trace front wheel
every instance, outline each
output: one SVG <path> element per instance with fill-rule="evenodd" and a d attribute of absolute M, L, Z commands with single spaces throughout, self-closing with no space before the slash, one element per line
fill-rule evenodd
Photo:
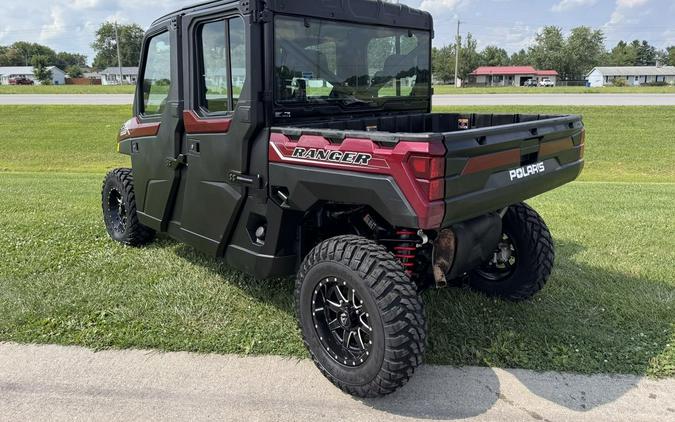
<path fill-rule="evenodd" d="M 413 283 L 395 257 L 382 246 L 359 236 L 339 236 L 320 243 L 306 257 L 298 274 L 295 293 L 298 319 L 304 342 L 315 364 L 330 381 L 347 393 L 361 397 L 375 397 L 391 393 L 406 383 L 422 360 L 425 346 L 426 326 L 422 302 Z"/>
<path fill-rule="evenodd" d="M 120 168 L 110 171 L 105 178 L 102 189 L 102 207 L 104 222 L 108 233 L 112 239 L 121 243 L 132 246 L 141 246 L 152 241 L 155 235 L 153 230 L 143 225 L 138 221 L 132 173 L 131 169 Z"/>
<path fill-rule="evenodd" d="M 469 286 L 473 289 L 491 296 L 501 297 L 515 301 L 529 299 L 543 288 L 551 273 L 554 260 L 554 249 L 552 237 L 544 221 L 535 210 L 523 203 L 510 206 L 503 218 L 503 234 L 493 255 L 486 263 L 469 273 Z"/>

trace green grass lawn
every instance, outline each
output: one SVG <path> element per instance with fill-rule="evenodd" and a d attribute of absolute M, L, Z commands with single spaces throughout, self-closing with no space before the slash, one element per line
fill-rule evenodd
<path fill-rule="evenodd" d="M 525 87 L 470 87 L 457 89 L 452 85 L 436 85 L 433 92 L 438 95 L 447 94 L 546 94 L 588 94 L 611 93 L 624 93 L 645 94 L 649 93 L 656 94 L 675 94 L 675 86 L 653 87 L 646 86 L 638 87 L 609 87 L 587 88 L 582 86 L 578 87 L 537 87 L 533 88 Z"/>
<path fill-rule="evenodd" d="M 109 240 L 101 222 L 99 197 L 102 178 L 108 168 L 127 164 L 125 158 L 114 153 L 114 140 L 118 127 L 130 113 L 128 107 L 1 107 L 0 134 L 7 149 L 0 161 L 0 341 L 71 344 L 100 348 L 145 348 L 305 357 L 292 309 L 292 279 L 255 280 L 185 246 L 165 238 L 143 249 L 126 248 Z M 486 365 L 594 373 L 613 372 L 675 377 L 675 219 L 675 170 L 674 108 L 597 108 L 491 108 L 496 111 L 584 113 L 588 129 L 587 164 L 582 180 L 528 201 L 546 218 L 557 244 L 557 258 L 553 276 L 544 291 L 529 302 L 515 304 L 483 297 L 462 288 L 425 292 L 430 329 L 427 362 L 458 365 Z"/>
<path fill-rule="evenodd" d="M 115 86 L 113 85 L 108 86 L 98 85 L 40 85 L 22 86 L 0 85 L 0 94 L 134 94 L 136 86 L 132 85 Z"/>

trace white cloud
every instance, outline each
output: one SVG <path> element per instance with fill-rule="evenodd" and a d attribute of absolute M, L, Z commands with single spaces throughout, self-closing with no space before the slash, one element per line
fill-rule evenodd
<path fill-rule="evenodd" d="M 631 8 L 644 5 L 650 0 L 617 0 L 617 6 L 620 7 Z"/>
<path fill-rule="evenodd" d="M 455 10 L 464 3 L 464 0 L 423 0 L 419 7 L 424 10 L 434 13 L 434 12 L 439 13 L 449 12 Z"/>
<path fill-rule="evenodd" d="M 559 3 L 555 4 L 552 8 L 553 11 L 558 12 L 568 11 L 569 10 L 584 6 L 584 7 L 596 5 L 597 0 L 561 0 Z"/>

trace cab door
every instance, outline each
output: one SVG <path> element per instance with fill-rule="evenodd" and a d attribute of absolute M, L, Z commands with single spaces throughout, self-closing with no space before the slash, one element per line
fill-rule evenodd
<path fill-rule="evenodd" d="M 184 112 L 185 132 L 183 152 L 188 162 L 182 175 L 180 226 L 183 239 L 202 250 L 214 255 L 222 255 L 243 202 L 251 185 L 245 175 L 248 162 L 248 142 L 256 128 L 251 109 L 251 85 L 248 75 L 250 16 L 242 16 L 237 9 L 225 10 L 209 12 L 211 13 L 185 17 L 185 48 L 191 51 L 189 55 L 191 62 L 186 70 L 190 75 L 190 85 L 185 87 L 186 97 L 186 108 Z"/>
<path fill-rule="evenodd" d="M 182 109 L 180 17 L 174 18 L 150 30 L 145 39 L 134 106 L 135 124 L 144 129 L 143 136 L 132 140 L 131 145 L 131 157 L 139 219 L 141 223 L 158 231 L 166 231 L 169 219 L 173 209 L 182 159 L 180 155 L 180 142 L 182 138 Z"/>

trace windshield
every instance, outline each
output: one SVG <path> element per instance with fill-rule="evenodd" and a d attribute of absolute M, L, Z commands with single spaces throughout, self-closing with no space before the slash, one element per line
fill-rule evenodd
<path fill-rule="evenodd" d="M 372 107 L 409 108 L 411 97 L 428 100 L 430 93 L 430 33 L 424 31 L 346 23 L 316 19 L 285 16 L 275 16 L 275 102 L 281 105 L 335 105 L 345 108 Z"/>

